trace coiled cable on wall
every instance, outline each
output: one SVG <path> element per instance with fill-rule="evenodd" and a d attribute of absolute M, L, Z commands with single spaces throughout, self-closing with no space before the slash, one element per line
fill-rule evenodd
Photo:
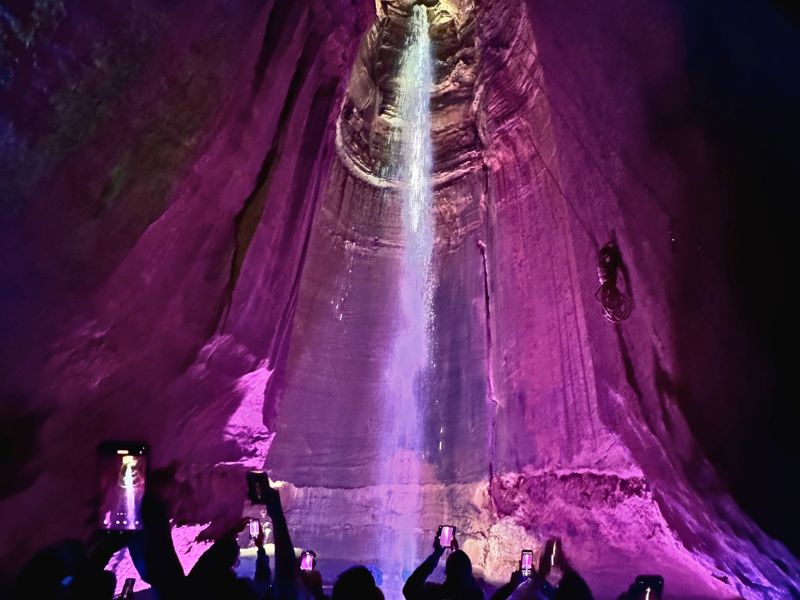
<path fill-rule="evenodd" d="M 614 243 L 609 243 L 599 250 L 598 257 L 597 273 L 600 284 L 595 296 L 602 307 L 605 318 L 612 323 L 617 323 L 628 318 L 632 311 L 632 300 L 617 287 L 618 276 L 622 261 L 620 251 Z"/>

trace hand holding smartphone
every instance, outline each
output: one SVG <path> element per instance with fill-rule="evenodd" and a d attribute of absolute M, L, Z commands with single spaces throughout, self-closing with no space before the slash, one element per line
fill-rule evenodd
<path fill-rule="evenodd" d="M 520 571 L 523 577 L 530 577 L 533 573 L 534 554 L 532 550 L 522 550 L 521 554 L 520 563 Z"/>
<path fill-rule="evenodd" d="M 248 526 L 249 537 L 256 547 L 262 548 L 266 542 L 270 534 L 270 528 L 263 522 L 259 519 L 250 519 Z"/>
<path fill-rule="evenodd" d="M 452 549 L 455 541 L 456 527 L 451 525 L 441 525 L 438 530 L 437 537 L 439 546 L 443 549 Z"/>
<path fill-rule="evenodd" d="M 102 530 L 113 532 L 131 532 L 143 529 L 141 507 L 146 488 L 149 449 L 147 445 L 139 442 L 103 442 L 98 447 L 98 467 L 100 500 L 99 515 L 99 525 Z"/>

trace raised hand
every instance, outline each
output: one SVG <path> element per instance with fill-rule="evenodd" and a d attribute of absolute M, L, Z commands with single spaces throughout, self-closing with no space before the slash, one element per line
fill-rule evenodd
<path fill-rule="evenodd" d="M 267 512 L 271 519 L 283 515 L 283 511 L 280 496 L 278 491 L 271 487 L 267 487 L 263 492 L 264 505 L 266 506 Z"/>
<path fill-rule="evenodd" d="M 260 549 L 263 548 L 266 538 L 261 521 L 259 519 L 258 526 L 258 533 L 254 541 L 256 547 Z"/>
<path fill-rule="evenodd" d="M 442 529 L 441 525 L 437 530 L 434 540 L 433 545 L 434 551 L 438 554 L 444 554 L 444 549 L 441 544 L 440 539 Z"/>

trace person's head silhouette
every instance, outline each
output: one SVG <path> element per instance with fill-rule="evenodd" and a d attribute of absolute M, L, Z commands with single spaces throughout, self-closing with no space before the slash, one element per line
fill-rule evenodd
<path fill-rule="evenodd" d="M 334 584 L 332 592 L 331 600 L 383 600 L 383 595 L 376 585 L 373 575 L 365 566 L 355 566 L 341 573 Z"/>

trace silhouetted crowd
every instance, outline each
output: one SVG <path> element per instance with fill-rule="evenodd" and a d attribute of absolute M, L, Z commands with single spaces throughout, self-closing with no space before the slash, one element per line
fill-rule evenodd
<path fill-rule="evenodd" d="M 116 578 L 106 567 L 114 554 L 126 545 L 140 577 L 151 586 L 153 595 L 158 599 L 307 600 L 327 600 L 320 571 L 301 568 L 295 553 L 278 491 L 268 487 L 263 494 L 262 502 L 271 521 L 275 551 L 273 574 L 265 548 L 265 535 L 260 523 L 254 540 L 257 552 L 254 578 L 242 578 L 237 575 L 241 552 L 236 536 L 246 526 L 244 521 L 224 534 L 206 550 L 188 574 L 184 573 L 172 541 L 170 521 L 164 503 L 151 494 L 144 497 L 141 509 L 143 529 L 128 537 L 101 532 L 88 544 L 72 541 L 59 543 L 38 553 L 19 574 L 14 591 L 18 599 L 109 600 L 115 598 Z M 448 548 L 443 547 L 437 534 L 431 553 L 406 580 L 402 595 L 408 600 L 486 600 L 481 581 L 475 577 L 469 556 L 459 548 L 455 537 Z M 551 541 L 545 548 L 537 567 L 517 570 L 507 583 L 491 596 L 491 600 L 590 600 L 593 596 L 588 586 L 568 560 L 560 544 Z M 340 573 L 333 586 L 330 600 L 381 600 L 385 597 L 367 566 L 355 566 Z M 443 584 L 428 581 L 445 553 L 445 578 Z M 644 597 L 633 587 L 620 598 L 634 600 Z M 561 574 L 558 581 L 552 581 L 555 570 Z"/>

